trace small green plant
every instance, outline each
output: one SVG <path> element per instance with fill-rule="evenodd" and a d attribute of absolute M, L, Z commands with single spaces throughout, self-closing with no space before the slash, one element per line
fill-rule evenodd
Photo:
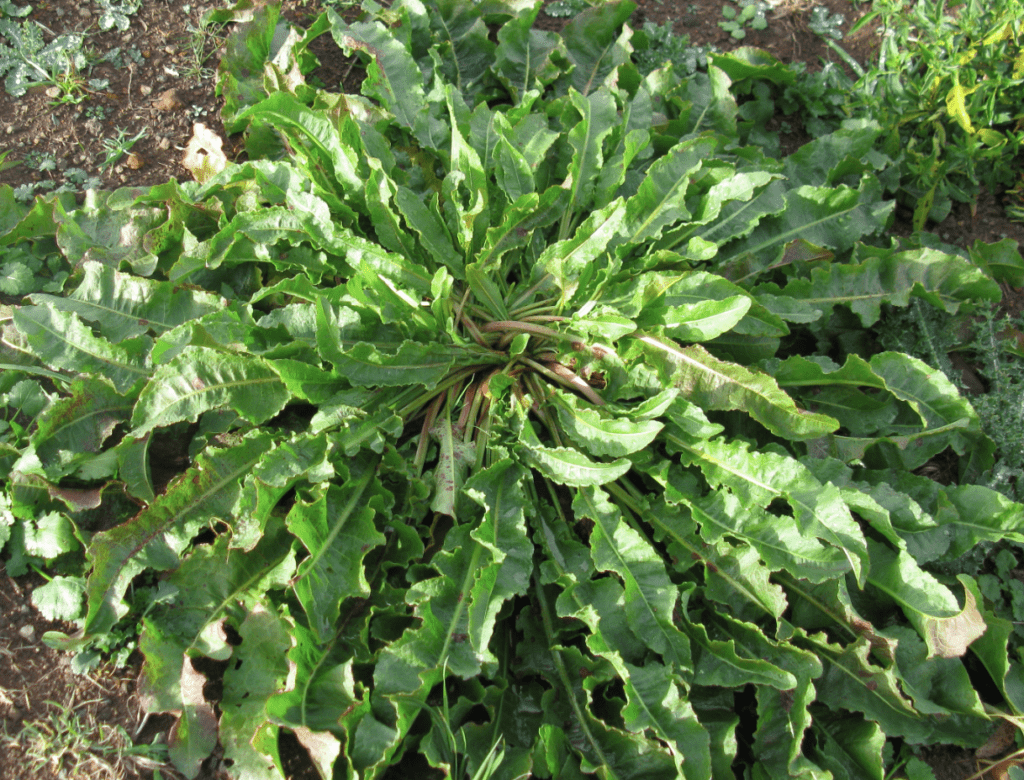
<path fill-rule="evenodd" d="M 83 48 L 84 35 L 80 33 L 65 33 L 54 37 L 48 44 L 44 39 L 44 27 L 33 21 L 16 22 L 6 18 L 0 18 L 0 35 L 6 42 L 0 44 L 0 76 L 6 75 L 5 86 L 8 93 L 14 97 L 21 97 L 31 87 L 41 84 L 57 84 L 56 80 L 66 74 L 75 74 L 86 67 L 89 61 Z"/>
<path fill-rule="evenodd" d="M 197 84 L 215 76 L 216 70 L 207 64 L 214 56 L 224 41 L 224 24 L 210 20 L 204 16 L 196 25 L 190 21 L 186 23 L 187 34 L 184 39 L 187 60 L 182 73 L 184 78 L 192 80 Z"/>
<path fill-rule="evenodd" d="M 98 121 L 105 121 L 108 117 L 109 113 L 109 109 L 102 105 L 90 105 L 85 108 L 84 115 L 87 119 L 95 119 Z"/>
<path fill-rule="evenodd" d="M 121 31 L 127 31 L 131 23 L 130 17 L 137 13 L 141 5 L 142 0 L 125 0 L 121 2 L 113 2 L 113 0 L 95 0 L 96 4 L 100 10 L 100 16 L 97 23 L 100 30 L 107 31 L 115 28 Z"/>
<path fill-rule="evenodd" d="M 634 60 L 640 72 L 645 75 L 667 63 L 671 63 L 680 73 L 692 74 L 699 70 L 706 70 L 709 53 L 717 49 L 712 46 L 691 46 L 689 35 L 675 33 L 671 22 L 660 24 L 645 22 L 642 29 L 642 34 L 636 37 Z"/>
<path fill-rule="evenodd" d="M 838 41 L 843 39 L 842 27 L 845 23 L 845 15 L 837 13 L 831 13 L 827 7 L 819 6 L 813 9 L 809 18 L 808 25 L 812 31 L 820 36 Z"/>
<path fill-rule="evenodd" d="M 105 155 L 99 166 L 99 171 L 108 171 L 130 152 L 135 143 L 142 139 L 149 131 L 148 127 L 145 127 L 135 135 L 129 138 L 126 129 L 117 128 L 117 137 L 104 139 L 103 144 Z"/>
<path fill-rule="evenodd" d="M 901 0 L 883 0 L 851 29 L 851 34 L 875 19 L 882 21 L 882 35 L 877 62 L 866 70 L 841 48 L 828 16 L 820 16 L 815 29 L 859 77 L 849 88 L 850 98 L 842 113 L 872 116 L 890 131 L 884 148 L 901 153 L 900 199 L 913 210 L 913 227 L 921 231 L 929 220 L 941 221 L 950 211 L 953 201 L 974 203 L 982 185 L 997 193 L 1015 185 L 1016 167 L 1010 163 L 1024 146 L 1024 59 L 1018 43 L 1018 27 L 1024 8 L 1020 0 L 998 0 L 990 3 L 968 0 L 950 13 L 944 0 L 925 0 L 911 5 Z"/>
<path fill-rule="evenodd" d="M 726 20 L 718 23 L 720 27 L 730 33 L 733 38 L 741 40 L 747 37 L 745 27 L 755 30 L 761 30 L 766 29 L 767 25 L 765 14 L 770 8 L 769 4 L 760 0 L 739 0 L 739 10 L 728 4 L 724 4 L 721 11 Z"/>
<path fill-rule="evenodd" d="M 124 776 L 126 770 L 137 772 L 141 770 L 158 771 L 167 764 L 167 748 L 161 744 L 135 745 L 123 727 L 98 722 L 92 710 L 104 700 L 96 699 L 72 704 L 62 704 L 48 700 L 46 716 L 27 722 L 18 733 L 13 735 L 5 728 L 0 740 L 8 751 L 23 756 L 29 769 L 33 772 L 70 780 L 87 777 L 96 780 L 114 780 Z"/>

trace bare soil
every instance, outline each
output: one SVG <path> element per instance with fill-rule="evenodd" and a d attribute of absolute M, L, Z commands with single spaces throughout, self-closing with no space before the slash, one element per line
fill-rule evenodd
<path fill-rule="evenodd" d="M 127 31 L 97 31 L 98 8 L 78 0 L 45 0 L 35 3 L 30 17 L 54 32 L 90 31 L 87 43 L 100 59 L 116 47 L 121 50 L 120 62 L 99 62 L 84 77 L 109 81 L 101 91 L 84 91 L 81 103 L 62 102 L 44 85 L 17 99 L 0 90 L 0 152 L 11 152 L 0 165 L 0 184 L 36 185 L 38 193 L 63 185 L 75 167 L 98 179 L 103 188 L 142 187 L 189 175 L 180 160 L 196 122 L 202 122 L 226 138 L 214 90 L 219 48 L 230 29 L 196 33 L 209 6 L 146 0 Z M 140 745 L 166 739 L 171 717 L 145 719 L 134 689 L 140 659 L 134 655 L 125 669 L 115 669 L 109 664 L 88 675 L 74 675 L 67 656 L 47 648 L 39 639 L 48 630 L 72 631 L 74 627 L 46 622 L 30 604 L 31 590 L 44 581 L 35 574 L 14 580 L 0 567 L 0 778 L 7 780 L 89 779 L 150 780 L 153 767 L 140 760 L 120 760 L 109 769 L 86 755 L 66 755 L 41 762 L 32 758 L 39 745 L 31 736 L 53 728 L 56 716 L 70 711 L 98 739 L 118 727 Z M 752 31 L 740 42 L 719 26 L 724 0 L 639 0 L 633 24 L 673 22 L 676 33 L 689 35 L 691 44 L 713 44 L 726 51 L 741 45 L 762 47 L 784 62 L 805 61 L 812 67 L 839 59 L 807 25 L 811 9 L 819 4 L 846 17 L 846 30 L 870 8 L 843 0 L 794 0 L 769 13 L 767 30 Z M 976 240 L 993 241 L 1009 236 L 1024 245 L 1024 226 L 1007 220 L 997 196 L 985 192 L 974 210 L 958 203 L 949 218 L 931 228 L 950 243 L 968 247 Z M 362 75 L 326 36 L 312 47 L 322 65 L 313 75 L 330 88 L 357 91 Z M 289 778 L 318 777 L 298 743 L 281 745 Z M 869 63 L 878 39 L 870 26 L 842 44 L 861 64 Z M 302 26 L 316 16 L 323 0 L 285 1 L 284 17 Z M 965 778 L 978 768 L 971 756 L 942 754 L 946 776 Z M 143 133 L 128 154 L 102 169 L 109 152 L 104 143 L 120 134 L 127 139 Z M 227 777 L 214 754 L 199 775 L 206 780 Z M 241 138 L 226 139 L 225 152 L 241 160 Z M 541 14 L 539 25 L 558 30 L 565 21 Z M 910 233 L 907 219 L 898 217 L 894 233 Z M 807 139 L 797 134 L 783 141 L 792 149 Z M 164 779 L 178 776 L 166 767 L 160 770 Z M 102 758 L 103 743 L 92 748 Z"/>

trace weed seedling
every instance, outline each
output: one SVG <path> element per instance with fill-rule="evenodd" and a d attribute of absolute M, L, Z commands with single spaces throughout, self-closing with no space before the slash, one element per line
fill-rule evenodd
<path fill-rule="evenodd" d="M 100 171 L 106 171 L 112 168 L 124 155 L 128 154 L 136 142 L 143 138 L 148 131 L 147 126 L 134 136 L 128 139 L 127 130 L 118 128 L 116 138 L 108 138 L 103 141 L 103 146 L 107 153 L 99 167 Z"/>
<path fill-rule="evenodd" d="M 740 11 L 732 6 L 727 4 L 722 7 L 722 14 L 727 20 L 718 23 L 720 27 L 729 32 L 734 39 L 744 39 L 746 35 L 745 25 L 749 25 L 752 30 L 761 30 L 766 29 L 767 25 L 765 14 L 769 8 L 768 4 L 759 0 L 740 0 Z"/>

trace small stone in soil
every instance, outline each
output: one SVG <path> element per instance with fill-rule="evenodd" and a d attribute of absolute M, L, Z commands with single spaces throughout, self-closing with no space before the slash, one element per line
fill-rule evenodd
<path fill-rule="evenodd" d="M 32 640 L 35 634 L 35 629 L 33 625 L 27 624 L 19 629 L 18 634 L 23 638 L 27 640 Z"/>

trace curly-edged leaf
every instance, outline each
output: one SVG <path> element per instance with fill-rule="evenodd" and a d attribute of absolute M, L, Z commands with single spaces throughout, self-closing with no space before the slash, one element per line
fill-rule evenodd
<path fill-rule="evenodd" d="M 427 102 L 423 87 L 423 75 L 408 49 L 379 22 L 358 22 L 348 25 L 335 13 L 331 11 L 331 33 L 338 45 L 347 53 L 357 52 L 365 56 L 367 75 L 362 87 L 363 94 L 378 100 L 384 108 L 390 111 L 401 125 L 411 130 L 416 123 L 417 116 Z"/>
<path fill-rule="evenodd" d="M 551 275 L 562 292 L 561 297 L 562 302 L 569 302 L 578 292 L 583 296 L 591 292 L 586 282 L 593 280 L 599 268 L 596 262 L 605 252 L 608 246 L 620 232 L 625 214 L 625 208 L 622 200 L 616 200 L 603 209 L 593 212 L 580 226 L 572 238 L 555 242 L 546 248 L 536 263 Z"/>
<path fill-rule="evenodd" d="M 432 564 L 439 576 L 420 581 L 407 591 L 406 600 L 414 609 L 413 614 L 420 622 L 416 628 L 407 630 L 383 650 L 374 673 L 375 691 L 386 694 L 423 692 L 442 680 L 445 665 L 450 673 L 467 679 L 481 673 L 481 664 L 490 654 L 486 648 L 477 648 L 471 640 L 470 627 L 473 588 L 494 564 L 486 547 L 472 539 L 470 525 L 460 525 L 448 532 L 443 550 L 433 555 Z"/>
<path fill-rule="evenodd" d="M 515 596 L 526 594 L 533 570 L 534 545 L 528 537 L 524 509 L 528 505 L 523 489 L 528 473 L 523 467 L 508 460 L 503 460 L 473 475 L 465 484 L 464 493 L 485 510 L 480 524 L 471 533 L 471 537 L 488 550 L 495 565 L 486 568 L 472 586 L 468 631 L 474 646 L 483 650 L 489 648 L 497 616 L 504 604 Z M 489 661 L 494 659 L 487 653 L 481 652 Z"/>
<path fill-rule="evenodd" d="M 134 577 L 149 568 L 164 571 L 178 567 L 181 553 L 201 527 L 212 519 L 230 518 L 244 477 L 273 444 L 270 433 L 255 433 L 229 449 L 208 448 L 197 458 L 195 466 L 170 485 L 166 492 L 131 520 L 94 536 L 87 553 L 92 570 L 87 588 L 88 608 L 84 629 L 87 635 L 104 633 L 128 610 L 122 602 L 123 595 Z"/>
<path fill-rule="evenodd" d="M 48 304 L 37 306 L 16 308 L 14 312 L 14 323 L 34 354 L 50 368 L 85 374 L 97 373 L 108 378 L 119 393 L 126 393 L 135 385 L 150 375 L 150 342 L 148 337 L 141 337 L 114 344 L 96 335 L 73 313 L 59 311 Z"/>
<path fill-rule="evenodd" d="M 268 698 L 287 686 L 289 667 L 285 656 L 293 645 L 292 632 L 296 627 L 284 617 L 258 603 L 237 629 L 242 643 L 234 649 L 233 660 L 224 673 L 223 697 L 220 703 L 219 735 L 225 759 L 231 761 L 232 771 L 251 780 L 281 780 L 285 777 L 278 749 L 278 727 L 271 719 L 267 711 Z"/>
<path fill-rule="evenodd" d="M 843 550 L 859 582 L 863 582 L 869 566 L 868 550 L 863 532 L 852 516 L 835 485 L 823 485 L 808 468 L 793 458 L 772 452 L 750 452 L 746 443 L 713 439 L 685 444 L 678 440 L 684 451 L 680 453 L 681 462 L 698 466 L 712 487 L 726 486 L 745 503 L 765 508 L 775 499 L 785 499 L 792 508 L 794 517 L 802 535 L 813 535 Z"/>
<path fill-rule="evenodd" d="M 359 253 L 347 237 L 344 228 L 335 226 L 326 202 L 314 195 L 308 194 L 301 198 L 303 203 L 284 206 L 267 206 L 257 210 L 238 213 L 212 238 L 195 244 L 182 252 L 168 273 L 170 279 L 179 283 L 187 282 L 190 276 L 207 272 L 211 269 L 259 260 L 269 262 L 284 270 L 298 270 L 317 278 L 337 272 L 337 265 L 329 263 L 324 252 L 300 251 L 299 246 L 308 241 L 315 249 L 324 249 L 336 256 L 351 257 Z M 292 251 L 275 247 L 281 243 L 294 246 Z M 375 253 L 380 254 L 383 250 L 376 246 Z"/>
<path fill-rule="evenodd" d="M 127 262 L 136 273 L 145 276 L 151 275 L 157 266 L 157 254 L 166 239 L 168 208 L 165 204 L 134 207 L 130 204 L 118 203 L 114 195 L 104 195 L 88 200 L 81 208 L 68 212 L 56 207 L 53 215 L 59 224 L 56 239 L 69 262 L 77 263 L 83 260 L 98 261 L 116 268 Z"/>
<path fill-rule="evenodd" d="M 430 208 L 431 201 L 425 203 L 423 198 L 406 187 L 398 185 L 395 196 L 395 203 L 406 223 L 418 236 L 426 257 L 430 258 L 430 267 L 436 268 L 439 262 L 447 267 L 457 279 L 462 279 L 464 258 L 457 250 L 451 234 L 435 208 Z"/>
<path fill-rule="evenodd" d="M 296 566 L 292 540 L 279 520 L 251 553 L 227 555 L 227 536 L 222 536 L 212 545 L 202 547 L 185 559 L 162 587 L 176 594 L 173 604 L 159 604 L 143 619 L 139 647 L 146 659 L 139 680 L 139 688 L 148 712 L 172 712 L 182 710 L 181 691 L 178 684 L 186 658 L 201 656 L 221 660 L 229 658 L 236 650 L 229 641 L 225 626 L 237 631 L 251 609 L 256 609 L 269 590 L 284 588 Z"/>
<path fill-rule="evenodd" d="M 743 240 L 731 242 L 720 250 L 720 260 L 734 266 L 750 265 L 740 276 L 745 277 L 751 276 L 775 262 L 789 242 L 800 239 L 838 251 L 850 249 L 860 237 L 873 234 L 884 228 L 895 201 L 881 202 L 881 187 L 875 179 L 872 184 L 856 190 L 843 186 L 834 188 L 803 186 L 785 192 L 785 205 L 781 214 L 761 219 L 756 228 Z"/>
<path fill-rule="evenodd" d="M 756 652 L 769 643 L 766 637 L 759 643 L 737 642 L 737 638 L 711 639 L 705 626 L 698 623 L 688 623 L 686 628 L 693 649 L 695 677 L 702 685 L 712 685 L 734 688 L 749 684 L 770 686 L 784 691 L 796 687 L 797 677 L 775 666 Z"/>
<path fill-rule="evenodd" d="M 858 249 L 854 259 L 864 258 L 861 262 L 818 265 L 812 269 L 810 279 L 794 279 L 780 293 L 791 298 L 802 308 L 826 318 L 835 305 L 844 305 L 854 312 L 866 328 L 879 320 L 882 303 L 907 307 L 912 295 L 922 298 L 950 313 L 956 313 L 963 301 L 976 299 L 996 301 L 1000 298 L 999 286 L 966 259 L 928 248 L 902 251 L 866 248 Z"/>
<path fill-rule="evenodd" d="M 553 404 L 564 432 L 579 445 L 595 456 L 620 457 L 642 450 L 656 438 L 664 426 L 653 420 L 634 420 L 612 417 L 601 413 L 594 408 L 584 407 L 575 395 L 561 391 L 556 391 Z"/>
<path fill-rule="evenodd" d="M 751 306 L 751 298 L 746 295 L 738 295 L 721 301 L 707 300 L 698 303 L 677 305 L 662 310 L 659 324 L 663 325 L 665 329 L 676 341 L 697 343 L 709 341 L 733 329 L 744 318 Z"/>
<path fill-rule="evenodd" d="M 610 92 L 602 88 L 589 95 L 570 90 L 569 96 L 572 104 L 582 117 L 568 134 L 567 139 L 574 151 L 569 167 L 565 187 L 570 190 L 571 196 L 569 206 L 562 220 L 559 239 L 567 238 L 572 227 L 573 217 L 590 205 L 596 180 L 604 162 L 603 143 L 618 121 L 615 101 Z"/>
<path fill-rule="evenodd" d="M 703 161 L 712 155 L 717 145 L 717 139 L 706 137 L 698 137 L 680 143 L 650 166 L 637 192 L 626 201 L 626 218 L 623 233 L 628 244 L 639 244 L 659 238 L 664 228 L 689 219 L 691 214 L 686 205 L 687 194 L 693 177 L 701 168 Z"/>
<path fill-rule="evenodd" d="M 917 359 L 901 353 L 885 352 L 874 355 L 869 362 L 850 354 L 841 368 L 825 357 L 804 358 L 799 356 L 767 364 L 781 387 L 813 386 L 825 391 L 807 396 L 809 405 L 831 412 L 862 437 L 852 438 L 831 435 L 811 445 L 818 456 L 828 453 L 846 462 L 858 460 L 873 446 L 884 443 L 895 445 L 900 452 L 899 458 L 908 469 L 916 468 L 948 446 L 963 454 L 982 436 L 978 414 L 946 377 Z M 875 394 L 866 396 L 859 388 L 881 390 L 908 404 L 920 418 L 923 429 L 901 435 L 906 428 L 893 426 L 897 410 L 891 402 L 887 405 Z M 882 436 L 866 439 L 863 434 L 881 430 Z"/>
<path fill-rule="evenodd" d="M 322 643 L 328 641 L 333 633 L 343 599 L 369 595 L 369 586 L 364 575 L 362 560 L 370 549 L 384 543 L 386 538 L 374 527 L 373 517 L 387 508 L 388 495 L 372 483 L 376 481 L 376 463 L 356 461 L 351 468 L 351 474 L 342 487 L 332 485 L 318 494 L 312 502 L 297 502 L 289 513 L 287 521 L 289 530 L 300 539 L 310 554 L 300 565 L 293 586 L 313 629 Z"/>
<path fill-rule="evenodd" d="M 538 82 L 543 85 L 555 80 L 560 71 L 551 56 L 559 46 L 561 39 L 556 33 L 532 28 L 539 9 L 535 9 L 530 12 L 512 18 L 499 29 L 497 35 L 498 45 L 495 51 L 495 73 L 517 104 L 523 101 L 525 95 Z"/>
<path fill-rule="evenodd" d="M 158 282 L 119 272 L 110 266 L 92 261 L 82 263 L 84 278 L 71 295 L 63 298 L 38 294 L 31 298 L 36 303 L 46 303 L 61 311 L 75 313 L 84 320 L 98 324 L 101 335 L 116 343 L 149 332 L 158 334 L 223 307 L 223 300 L 218 296 L 195 290 L 175 287 L 167 282 Z"/>
<path fill-rule="evenodd" d="M 839 423 L 828 416 L 812 413 L 798 408 L 791 397 L 781 390 L 770 376 L 753 372 L 739 365 L 718 360 L 698 345 L 683 347 L 649 336 L 639 336 L 635 346 L 658 371 L 663 380 L 679 390 L 694 403 L 706 409 L 724 410 L 737 409 L 745 412 L 777 435 L 800 440 L 814 438 L 835 431 Z"/>
<path fill-rule="evenodd" d="M 953 594 L 933 576 L 922 570 L 909 554 L 869 540 L 871 567 L 868 582 L 898 604 L 925 640 L 930 657 L 954 658 L 962 656 L 972 642 L 985 632 L 985 624 L 976 604 L 974 594 L 970 588 L 965 588 L 965 602 L 962 609 Z"/>
<path fill-rule="evenodd" d="M 627 0 L 623 2 L 608 2 L 589 7 L 572 19 L 563 29 L 562 34 L 569 60 L 574 66 L 570 73 L 570 82 L 573 88 L 585 96 L 598 88 L 616 65 L 628 60 L 628 51 L 619 40 L 619 27 L 627 21 L 635 8 L 635 4 Z"/>
<path fill-rule="evenodd" d="M 554 482 L 572 487 L 599 486 L 615 480 L 627 473 L 631 467 L 631 462 L 623 458 L 610 462 L 594 461 L 578 450 L 564 447 L 550 448 L 534 442 L 523 442 L 516 448 L 526 463 L 535 468 L 543 475 Z"/>
<path fill-rule="evenodd" d="M 60 399 L 49 406 L 36 419 L 36 429 L 30 440 L 47 473 L 56 478 L 74 471 L 77 462 L 89 453 L 97 453 L 118 424 L 127 420 L 131 413 L 133 401 L 121 395 L 104 379 L 95 377 L 84 377 L 73 382 L 70 388 L 70 397 Z"/>
<path fill-rule="evenodd" d="M 867 719 L 878 723 L 888 737 L 899 736 L 914 744 L 941 742 L 966 746 L 978 746 L 985 741 L 984 732 L 971 729 L 965 731 L 961 723 L 953 723 L 947 728 L 945 719 L 933 716 L 929 717 L 917 711 L 903 693 L 895 669 L 874 665 L 868 658 L 872 646 L 865 637 L 845 647 L 829 642 L 823 633 L 807 637 L 798 632 L 798 642 L 818 655 L 824 667 L 824 673 L 817 686 L 819 700 L 836 712 L 843 709 L 863 713 Z"/>
<path fill-rule="evenodd" d="M 686 780 L 708 780 L 712 777 L 709 735 L 686 698 L 686 693 L 669 668 L 653 661 L 641 666 L 625 665 L 626 672 L 623 676 L 627 700 L 627 704 L 622 713 L 626 729 L 633 733 L 641 733 L 649 729 L 668 745 L 680 777 Z"/>
<path fill-rule="evenodd" d="M 335 469 L 329 459 L 331 445 L 326 434 L 295 434 L 289 440 L 280 442 L 268 452 L 245 478 L 235 510 L 237 519 L 232 528 L 231 547 L 249 550 L 261 539 L 267 523 L 281 498 L 302 480 L 314 485 L 325 482 L 335 475 Z"/>
<path fill-rule="evenodd" d="M 478 264 L 482 267 L 487 267 L 496 262 L 506 253 L 516 248 L 527 245 L 531 239 L 535 230 L 549 226 L 562 217 L 570 197 L 568 191 L 561 187 L 553 186 L 548 188 L 539 196 L 535 193 L 530 193 L 523 196 L 504 211 L 501 222 L 489 228 L 486 233 Z"/>
<path fill-rule="evenodd" d="M 677 588 L 668 577 L 664 562 L 646 540 L 626 524 L 620 510 L 610 502 L 604 492 L 595 488 L 585 488 L 577 491 L 573 503 L 574 515 L 594 520 L 590 539 L 594 564 L 598 570 L 615 572 L 624 581 L 626 602 L 631 606 L 626 617 L 633 632 L 670 665 L 681 672 L 692 669 L 690 645 L 687 637 L 674 624 L 672 619 L 678 598 Z"/>
<path fill-rule="evenodd" d="M 339 726 L 348 731 L 369 710 L 369 697 L 362 701 L 357 693 L 358 687 L 353 675 L 351 660 L 344 657 L 348 654 L 347 648 L 342 648 L 335 642 L 321 645 L 314 632 L 297 622 L 290 630 L 293 644 L 287 653 L 288 665 L 295 685 L 289 689 L 273 691 L 266 704 L 267 710 L 277 723 L 291 727 L 302 727 L 315 731 L 337 730 Z"/>
<path fill-rule="evenodd" d="M 228 133 L 235 133 L 245 129 L 246 123 L 238 121 L 237 116 L 240 111 L 264 98 L 266 94 L 263 84 L 264 65 L 271 59 L 287 33 L 286 25 L 278 24 L 281 5 L 272 3 L 256 7 L 243 26 L 233 35 L 228 37 L 226 48 L 218 66 L 216 94 L 225 99 L 221 115 Z"/>
<path fill-rule="evenodd" d="M 159 366 L 149 384 L 141 391 L 132 419 L 132 436 L 141 436 L 153 428 L 187 420 L 194 421 L 203 413 L 216 409 L 231 409 L 252 425 L 260 425 L 280 412 L 291 397 L 281 379 L 268 363 L 256 357 L 227 353 L 203 347 L 189 346 L 165 365 Z"/>
<path fill-rule="evenodd" d="M 458 359 L 466 360 L 466 354 L 457 348 L 436 342 L 427 344 L 410 341 L 402 342 L 397 352 L 390 354 L 379 351 L 374 344 L 360 342 L 350 348 L 333 350 L 324 356 L 334 364 L 335 373 L 344 377 L 353 385 L 369 387 L 379 386 L 388 387 L 422 385 L 431 389 L 445 377 Z"/>
<path fill-rule="evenodd" d="M 910 697 L 919 712 L 930 715 L 951 716 L 950 720 L 959 721 L 965 729 L 975 728 L 983 732 L 988 726 L 989 718 L 962 661 L 955 658 L 936 657 L 927 650 L 926 643 L 909 628 L 904 626 L 892 626 L 884 632 L 896 643 L 896 668 L 904 693 Z"/>
<path fill-rule="evenodd" d="M 1010 238 L 1005 238 L 1000 241 L 988 243 L 977 240 L 969 250 L 971 261 L 989 277 L 1006 283 L 1014 287 L 1024 286 L 1024 257 L 1019 250 L 1018 242 Z"/>
<path fill-rule="evenodd" d="M 816 761 L 824 768 L 831 772 L 835 780 L 884 780 L 883 751 L 885 736 L 878 724 L 847 713 L 828 712 L 816 712 L 813 728 L 818 747 L 814 755 Z"/>
<path fill-rule="evenodd" d="M 469 94 L 474 83 L 484 77 L 493 66 L 496 46 L 490 40 L 487 26 L 476 8 L 458 0 L 428 0 L 426 5 L 433 33 L 432 39 L 439 53 L 439 68 L 449 82 L 462 92 Z"/>
<path fill-rule="evenodd" d="M 736 495 L 719 491 L 702 497 L 669 490 L 667 500 L 678 500 L 690 508 L 694 520 L 701 524 L 701 537 L 710 542 L 717 542 L 724 534 L 745 540 L 757 550 L 766 564 L 773 570 L 785 570 L 798 577 L 816 582 L 837 577 L 850 570 L 850 565 L 842 551 L 834 546 L 824 545 L 815 538 L 801 533 L 794 518 L 770 513 L 755 506 L 741 504 Z"/>

